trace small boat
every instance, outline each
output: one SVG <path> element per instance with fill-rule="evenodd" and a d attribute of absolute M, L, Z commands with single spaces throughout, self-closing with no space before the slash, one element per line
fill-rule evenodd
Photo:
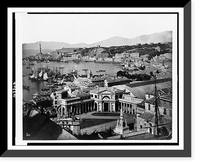
<path fill-rule="evenodd" d="M 85 69 L 81 69 L 84 71 L 88 71 L 88 69 L 86 67 Z"/>
<path fill-rule="evenodd" d="M 78 64 L 82 61 L 79 59 L 73 59 L 72 61 L 77 64 Z"/>
<path fill-rule="evenodd" d="M 54 87 L 54 84 L 52 83 L 47 83 L 46 86 L 50 87 Z"/>
<path fill-rule="evenodd" d="M 98 72 L 106 72 L 106 70 L 97 70 L 99 71 L 95 71 Z"/>
<path fill-rule="evenodd" d="M 64 66 L 60 66 L 59 69 L 64 69 Z"/>
<path fill-rule="evenodd" d="M 128 71 L 137 71 L 140 70 L 136 67 L 123 67 L 123 70 Z"/>
<path fill-rule="evenodd" d="M 29 65 L 34 65 L 34 62 L 30 61 L 29 60 Z"/>
<path fill-rule="evenodd" d="M 41 91 L 49 91 L 51 89 L 47 87 L 48 88 L 41 88 Z"/>

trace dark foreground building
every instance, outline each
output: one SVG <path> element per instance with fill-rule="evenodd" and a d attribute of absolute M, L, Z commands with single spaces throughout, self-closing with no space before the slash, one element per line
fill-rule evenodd
<path fill-rule="evenodd" d="M 67 140 L 71 139 L 73 140 L 78 139 L 65 130 L 61 128 L 62 127 L 56 124 L 56 123 L 52 121 L 46 116 L 41 114 L 37 111 L 35 110 L 31 110 L 27 115 L 23 117 L 23 139 L 26 140 Z"/>

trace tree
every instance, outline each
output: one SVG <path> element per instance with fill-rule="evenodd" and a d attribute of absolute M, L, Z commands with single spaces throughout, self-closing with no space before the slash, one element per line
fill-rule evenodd
<path fill-rule="evenodd" d="M 80 53 L 82 57 L 84 57 L 86 53 L 85 49 L 82 49 Z"/>

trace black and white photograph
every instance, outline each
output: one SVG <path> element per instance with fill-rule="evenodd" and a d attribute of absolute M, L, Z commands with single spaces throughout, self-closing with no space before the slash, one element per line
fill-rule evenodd
<path fill-rule="evenodd" d="M 83 14 L 33 14 L 22 15 L 22 28 L 23 32 L 22 37 L 22 55 L 23 66 L 22 70 L 23 78 L 23 139 L 26 140 L 66 140 L 70 139 L 91 140 L 117 140 L 121 139 L 128 140 L 169 140 L 173 137 L 172 128 L 172 96 L 173 92 L 172 83 L 172 57 L 174 56 L 173 43 L 173 32 L 177 26 L 176 14 Z"/>
<path fill-rule="evenodd" d="M 13 101 L 7 106 L 12 110 L 8 112 L 8 140 L 10 148 L 22 150 L 69 150 L 172 150 L 179 150 L 184 149 L 184 123 L 185 123 L 183 82 L 184 76 L 183 66 L 184 62 L 184 42 L 183 38 L 184 26 L 184 11 L 180 8 L 20 8 L 8 10 L 8 26 L 10 27 L 8 35 L 8 48 L 8 63 L 12 67 L 8 69 L 9 79 L 13 86 L 8 92 Z"/>

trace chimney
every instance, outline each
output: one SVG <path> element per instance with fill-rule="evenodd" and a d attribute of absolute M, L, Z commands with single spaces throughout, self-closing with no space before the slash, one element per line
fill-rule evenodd
<path fill-rule="evenodd" d="M 39 46 L 40 54 L 42 54 L 41 49 L 41 43 L 39 43 Z"/>

